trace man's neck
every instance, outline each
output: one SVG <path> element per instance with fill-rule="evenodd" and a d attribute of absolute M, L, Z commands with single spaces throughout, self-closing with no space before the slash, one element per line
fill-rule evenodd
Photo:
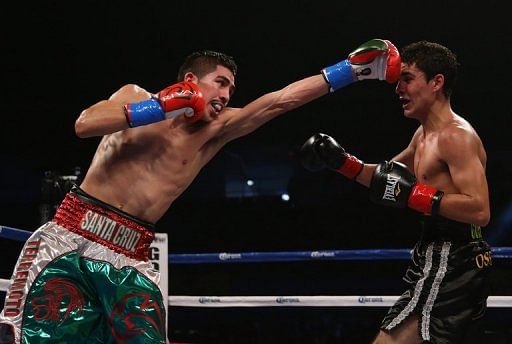
<path fill-rule="evenodd" d="M 425 133 L 435 131 L 443 127 L 448 123 L 452 121 L 455 115 L 451 108 L 449 99 L 444 101 L 436 101 L 430 108 L 426 117 L 422 120 L 420 122 L 423 127 Z"/>

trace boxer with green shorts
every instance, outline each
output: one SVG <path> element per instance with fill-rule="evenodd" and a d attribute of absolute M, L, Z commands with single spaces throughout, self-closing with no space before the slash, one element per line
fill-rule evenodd
<path fill-rule="evenodd" d="M 388 40 L 372 39 L 353 51 L 348 58 L 314 75 L 295 82 L 279 90 L 265 94 L 241 108 L 227 107 L 235 88 L 236 65 L 232 57 L 222 53 L 206 50 L 188 55 L 178 72 L 177 82 L 154 94 L 134 84 L 125 84 L 106 99 L 99 101 L 82 111 L 75 122 L 75 132 L 80 138 L 102 137 L 80 188 L 67 195 L 54 220 L 38 230 L 28 242 L 20 257 L 0 320 L 0 343 L 87 342 L 161 343 L 167 341 L 160 291 L 157 287 L 158 275 L 147 262 L 147 249 L 153 237 L 150 223 L 157 223 L 192 182 L 206 164 L 229 142 L 252 132 L 273 118 L 347 85 L 367 79 L 384 80 L 393 84 L 397 79 L 401 60 L 396 47 Z M 167 73 L 167 68 L 153 66 L 155 74 Z M 192 206 L 188 215 L 192 216 L 202 210 Z"/>

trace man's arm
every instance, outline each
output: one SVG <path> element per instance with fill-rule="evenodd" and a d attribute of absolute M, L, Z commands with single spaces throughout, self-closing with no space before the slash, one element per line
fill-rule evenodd
<path fill-rule="evenodd" d="M 183 115 L 188 121 L 193 122 L 198 120 L 202 117 L 205 103 L 196 83 L 183 81 L 170 86 L 154 95 L 139 87 L 131 84 L 123 86 L 107 100 L 100 101 L 83 111 L 75 123 L 75 131 L 79 137 L 101 136 L 134 127 L 142 126 L 165 120 L 172 117 Z"/>
<path fill-rule="evenodd" d="M 488 224 L 490 215 L 488 189 L 485 173 L 485 163 L 478 154 L 484 149 L 476 134 L 460 127 L 455 127 L 450 130 L 441 134 L 437 141 L 441 158 L 448 166 L 454 190 L 440 190 L 430 185 L 418 182 L 412 171 L 417 137 L 422 133 L 421 128 L 417 130 L 408 147 L 394 158 L 394 161 L 384 162 L 377 165 L 364 163 L 344 150 L 332 137 L 324 134 L 316 134 L 306 141 L 301 150 L 301 159 L 304 166 L 312 172 L 327 167 L 370 188 L 370 198 L 376 203 L 388 206 L 401 208 L 408 207 L 425 214 L 440 215 L 461 222 L 484 226 Z"/>
<path fill-rule="evenodd" d="M 482 149 L 481 141 L 477 138 L 475 134 L 465 129 L 458 127 L 454 128 L 440 135 L 438 143 L 440 155 L 449 168 L 450 175 L 457 192 L 446 192 L 441 202 L 439 210 L 439 214 L 451 219 L 465 223 L 469 223 L 481 226 L 486 226 L 490 219 L 490 210 L 487 179 L 486 179 L 484 162 L 479 158 L 479 153 Z"/>
<path fill-rule="evenodd" d="M 414 173 L 414 158 L 416 150 L 417 143 L 423 133 L 422 126 L 419 126 L 415 132 L 408 145 L 404 150 L 392 158 L 391 161 L 398 161 L 406 165 L 410 171 Z"/>
<path fill-rule="evenodd" d="M 123 107 L 126 102 L 140 101 L 151 98 L 150 93 L 136 85 L 130 84 L 122 87 L 117 91 L 107 100 L 103 100 L 82 111 L 75 123 L 75 133 L 81 138 L 106 135 L 129 128 Z"/>
<path fill-rule="evenodd" d="M 320 74 L 293 83 L 278 91 L 268 93 L 259 98 L 240 109 L 227 108 L 222 115 L 229 116 L 225 124 L 221 134 L 224 142 L 230 141 L 234 139 L 248 134 L 255 130 L 262 125 L 281 114 L 301 106 L 328 93 L 328 85 Z"/>
<path fill-rule="evenodd" d="M 377 165 L 369 165 L 350 154 L 330 136 L 320 133 L 314 135 L 305 142 L 301 149 L 301 163 L 308 169 L 314 171 L 327 167 L 353 180 L 357 180 L 370 188 L 370 199 L 376 203 L 388 206 L 403 208 L 407 207 L 426 214 L 437 214 L 440 202 L 444 193 L 428 185 L 417 182 L 416 178 L 406 165 L 400 162 L 394 161 L 389 162 L 385 161 Z M 402 154 L 405 159 L 410 152 L 406 150 Z M 370 182 L 368 179 L 371 173 Z M 366 175 L 361 176 L 362 172 Z"/>
<path fill-rule="evenodd" d="M 416 131 L 411 140 L 408 146 L 402 151 L 393 157 L 390 161 L 397 161 L 405 164 L 410 171 L 414 171 L 414 158 L 416 147 L 416 143 L 419 136 L 422 132 L 422 127 L 420 126 Z M 365 163 L 363 168 L 361 172 L 355 180 L 366 187 L 370 187 L 371 181 L 377 164 L 371 164 Z"/>
<path fill-rule="evenodd" d="M 268 121 L 285 112 L 292 110 L 326 94 L 360 80 L 372 79 L 385 80 L 390 83 L 396 82 L 399 76 L 400 65 L 401 61 L 396 47 L 389 41 L 373 39 L 365 43 L 349 54 L 348 58 L 332 66 L 327 67 L 322 70 L 321 74 L 309 77 L 293 83 L 280 90 L 266 94 L 241 109 L 227 109 L 223 115 L 228 117 L 221 133 L 222 141 L 226 142 L 245 135 L 253 131 Z"/>
<path fill-rule="evenodd" d="M 327 167 L 369 188 L 377 165 L 377 164 L 364 163 L 363 161 L 345 152 L 345 149 L 340 146 L 334 139 L 327 135 L 323 134 L 315 134 L 309 140 L 305 142 L 301 149 L 301 161 L 304 167 L 312 172 Z M 410 171 L 414 171 L 414 157 L 417 139 L 422 132 L 421 125 L 413 136 L 408 146 L 401 152 L 394 157 L 391 161 L 398 161 L 406 165 Z"/>

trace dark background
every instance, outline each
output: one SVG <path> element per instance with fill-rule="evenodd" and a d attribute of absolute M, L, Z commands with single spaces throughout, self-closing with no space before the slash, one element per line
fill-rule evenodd
<path fill-rule="evenodd" d="M 237 89 L 230 106 L 241 106 L 267 92 L 277 90 L 298 79 L 318 73 L 321 68 L 336 63 L 363 42 L 375 38 L 389 39 L 398 47 L 423 39 L 444 44 L 457 54 L 462 67 L 458 83 L 452 98 L 452 108 L 475 126 L 487 150 L 492 219 L 484 234 L 492 246 L 511 246 L 512 202 L 510 129 L 512 124 L 511 88 L 512 32 L 505 2 L 413 1 L 376 2 L 287 0 L 250 2 L 104 1 L 15 3 L 0 20 L 2 53 L 2 94 L 0 194 L 1 224 L 33 231 L 41 222 L 40 205 L 45 201 L 40 189 L 46 170 L 69 176 L 78 166 L 85 174 L 100 138 L 80 139 L 74 135 L 74 121 L 83 109 L 109 96 L 125 83 L 135 83 L 154 93 L 172 83 L 184 57 L 195 50 L 214 49 L 234 56 L 238 64 Z M 366 189 L 330 172 L 310 173 L 298 164 L 296 151 L 309 136 L 320 131 L 336 137 L 349 152 L 370 163 L 390 158 L 406 147 L 418 123 L 404 118 L 393 85 L 373 80 L 356 83 L 273 120 L 252 134 L 228 144 L 211 162 L 159 223 L 157 230 L 170 232 L 170 253 L 269 251 L 412 247 L 419 232 L 414 212 L 384 208 L 370 204 Z M 171 294 L 242 295 L 341 294 L 359 291 L 371 294 L 398 294 L 405 263 L 379 265 L 303 264 L 291 268 L 285 264 L 203 267 L 171 266 Z M 282 327 L 283 338 L 294 332 L 305 338 L 336 330 L 339 335 L 318 342 L 359 342 L 347 339 L 347 333 L 373 333 L 385 311 L 329 310 L 329 319 L 306 309 L 303 314 L 289 312 L 293 323 Z M 224 317 L 214 314 L 217 321 L 201 328 L 190 325 L 206 315 L 178 309 L 171 316 L 171 332 L 185 340 L 202 337 L 218 343 L 212 333 L 226 337 Z M 22 244 L 1 239 L 3 278 L 8 277 Z M 495 295 L 511 295 L 507 264 L 497 263 L 493 286 Z M 312 317 L 323 322 L 299 332 L 290 329 L 294 326 L 304 327 L 301 320 Z M 505 326 L 492 329 L 493 318 L 487 324 L 488 332 L 505 339 Z M 342 325 L 340 318 L 356 319 L 355 313 L 368 321 Z M 357 276 L 370 271 L 379 277 L 358 282 Z M 243 323 L 256 324 L 263 316 L 256 315 Z M 494 310 L 502 320 L 511 311 Z M 291 196 L 289 202 L 282 202 L 280 195 L 286 192 Z M 247 187 L 244 181 L 254 179 L 254 187 Z M 251 332 L 258 339 L 266 330 Z M 354 330 L 365 323 L 370 330 Z M 384 287 L 377 293 L 371 289 L 377 285 Z M 238 324 L 241 333 L 249 328 Z M 249 279 L 251 288 L 242 287 Z M 227 319 L 242 317 L 228 314 Z"/>

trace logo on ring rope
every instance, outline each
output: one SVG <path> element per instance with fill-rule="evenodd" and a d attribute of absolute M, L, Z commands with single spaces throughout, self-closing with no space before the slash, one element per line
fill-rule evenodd
<path fill-rule="evenodd" d="M 335 257 L 335 252 L 329 251 L 315 251 L 311 252 L 311 257 L 314 258 L 322 258 Z"/>
<path fill-rule="evenodd" d="M 219 255 L 219 259 L 222 260 L 234 260 L 241 259 L 242 257 L 240 253 L 220 253 Z"/>
<path fill-rule="evenodd" d="M 384 302 L 383 298 L 381 297 L 371 297 L 361 296 L 358 298 L 358 302 L 361 303 L 365 304 L 366 303 L 380 303 Z"/>
<path fill-rule="evenodd" d="M 276 299 L 276 303 L 282 304 L 285 303 L 300 303 L 300 299 L 299 298 L 285 297 L 279 297 L 277 298 Z"/>
<path fill-rule="evenodd" d="M 213 303 L 221 303 L 221 302 L 220 298 L 208 297 L 200 297 L 198 301 L 202 304 Z"/>

